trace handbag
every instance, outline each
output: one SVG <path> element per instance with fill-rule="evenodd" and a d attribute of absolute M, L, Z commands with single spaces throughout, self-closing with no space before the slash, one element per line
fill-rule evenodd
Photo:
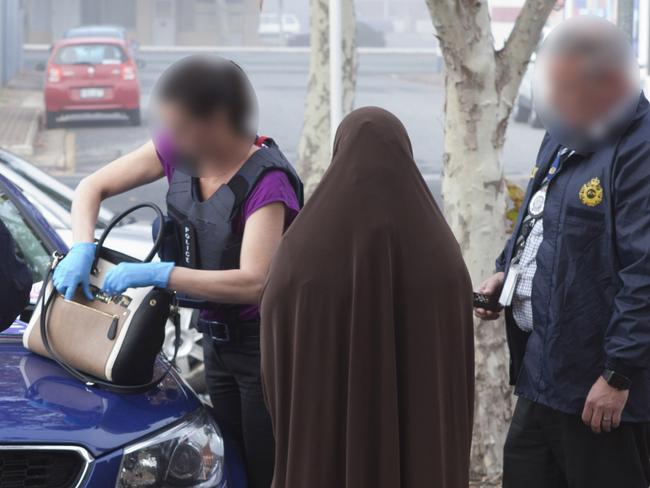
<path fill-rule="evenodd" d="M 113 219 L 105 229 L 97 242 L 95 258 L 90 277 L 90 289 L 95 298 L 89 301 L 81 290 L 77 289 L 73 300 L 67 300 L 57 292 L 52 283 L 53 271 L 64 256 L 55 252 L 51 265 L 44 280 L 38 303 L 23 337 L 23 345 L 31 351 L 54 360 L 67 372 L 89 386 L 96 386 L 119 391 L 134 392 L 147 390 L 159 383 L 173 365 L 178 348 L 180 330 L 173 292 L 152 286 L 126 289 L 121 295 L 110 296 L 100 291 L 106 275 L 118 263 L 141 261 L 103 246 L 106 239 L 113 228 L 128 215 L 142 208 L 152 208 L 161 219 L 162 211 L 153 203 L 142 203 L 128 209 Z M 172 316 L 176 332 L 174 355 L 167 368 L 157 379 L 153 379 L 156 360 L 164 342 L 166 321 Z M 160 247 L 163 235 L 159 232 L 149 253 L 143 262 L 150 262 Z"/>

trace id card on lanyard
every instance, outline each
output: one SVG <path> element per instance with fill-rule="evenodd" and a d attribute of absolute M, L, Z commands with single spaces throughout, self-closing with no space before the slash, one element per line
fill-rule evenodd
<path fill-rule="evenodd" d="M 527 215 L 522 223 L 520 234 L 517 239 L 515 245 L 516 247 L 515 254 L 507 273 L 499 300 L 499 304 L 504 307 L 511 305 L 514 294 L 520 274 L 520 267 L 519 263 L 525 247 L 528 238 L 536 222 L 542 219 L 549 184 L 555 176 L 559 173 L 562 162 L 572 155 L 565 149 L 560 149 L 551 166 L 540 187 L 531 198 L 529 204 L 527 211 Z"/>
<path fill-rule="evenodd" d="M 519 272 L 520 268 L 518 263 L 511 265 L 506 276 L 500 297 L 499 298 L 499 304 L 503 307 L 510 306 L 514 295 L 514 293 L 519 276 Z"/>

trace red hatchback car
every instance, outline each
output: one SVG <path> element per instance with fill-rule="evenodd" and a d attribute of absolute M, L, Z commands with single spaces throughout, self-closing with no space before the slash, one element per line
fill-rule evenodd
<path fill-rule="evenodd" d="M 46 123 L 48 128 L 55 127 L 58 115 L 76 113 L 105 112 L 124 112 L 132 125 L 140 125 L 140 93 L 136 62 L 131 56 L 128 46 L 124 40 L 111 38 L 74 38 L 60 41 L 53 46 L 46 68 L 45 95 Z"/>

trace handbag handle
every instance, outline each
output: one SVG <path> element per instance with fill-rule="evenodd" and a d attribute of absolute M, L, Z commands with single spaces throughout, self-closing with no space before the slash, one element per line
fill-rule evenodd
<path fill-rule="evenodd" d="M 160 376 L 147 383 L 139 385 L 118 385 L 89 376 L 68 364 L 53 350 L 49 340 L 47 322 L 47 315 L 52 301 L 57 294 L 52 292 L 46 300 L 46 289 L 51 281 L 54 269 L 59 260 L 55 258 L 50 266 L 43 282 L 40 300 L 41 304 L 40 329 L 43 344 L 50 357 L 72 376 L 89 386 L 97 386 L 109 390 L 125 393 L 133 393 L 145 391 L 160 383 L 174 366 L 180 343 L 180 325 L 176 311 L 172 317 L 175 330 L 174 351 L 172 359 L 168 361 L 168 365 Z M 127 216 L 136 211 L 143 208 L 151 208 L 162 221 L 164 217 L 162 210 L 155 204 L 150 202 L 143 202 L 127 209 L 113 218 L 105 229 L 97 242 L 94 268 L 99 258 L 105 241 L 112 229 Z M 164 234 L 161 226 L 155 239 L 152 248 L 143 262 L 150 262 L 158 251 L 162 243 Z"/>
<path fill-rule="evenodd" d="M 105 241 L 109 234 L 117 224 L 119 224 L 125 217 L 138 210 L 144 208 L 150 208 L 156 213 L 161 222 L 164 220 L 164 215 L 161 209 L 156 204 L 149 202 L 143 202 L 127 209 L 113 218 L 102 233 L 96 245 L 95 264 L 98 260 Z M 164 234 L 162 226 L 160 226 L 152 247 L 149 253 L 142 262 L 151 262 L 153 258 L 159 250 L 163 240 Z"/>

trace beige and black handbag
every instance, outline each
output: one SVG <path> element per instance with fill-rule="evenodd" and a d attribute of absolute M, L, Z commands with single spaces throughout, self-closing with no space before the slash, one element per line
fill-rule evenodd
<path fill-rule="evenodd" d="M 164 340 L 166 323 L 173 311 L 174 296 L 172 292 L 154 287 L 130 288 L 120 295 L 110 296 L 100 291 L 107 271 L 121 262 L 138 262 L 138 260 L 105 247 L 104 243 L 110 231 L 125 217 L 135 211 L 145 207 L 152 208 L 162 221 L 162 211 L 154 204 L 144 203 L 132 207 L 115 218 L 104 231 L 97 244 L 95 260 L 90 278 L 90 287 L 95 299 L 89 301 L 79 289 L 73 300 L 67 300 L 54 289 L 51 278 L 54 270 L 63 256 L 56 254 L 44 282 L 37 306 L 23 337 L 24 346 L 31 351 L 53 359 L 72 375 L 90 386 L 97 386 L 126 391 L 138 391 L 149 388 L 158 383 L 163 377 L 154 379 L 154 366 Z M 152 250 L 143 262 L 149 262 L 158 250 L 162 237 L 162 229 L 156 238 Z M 178 325 L 176 342 L 178 346 Z"/>

